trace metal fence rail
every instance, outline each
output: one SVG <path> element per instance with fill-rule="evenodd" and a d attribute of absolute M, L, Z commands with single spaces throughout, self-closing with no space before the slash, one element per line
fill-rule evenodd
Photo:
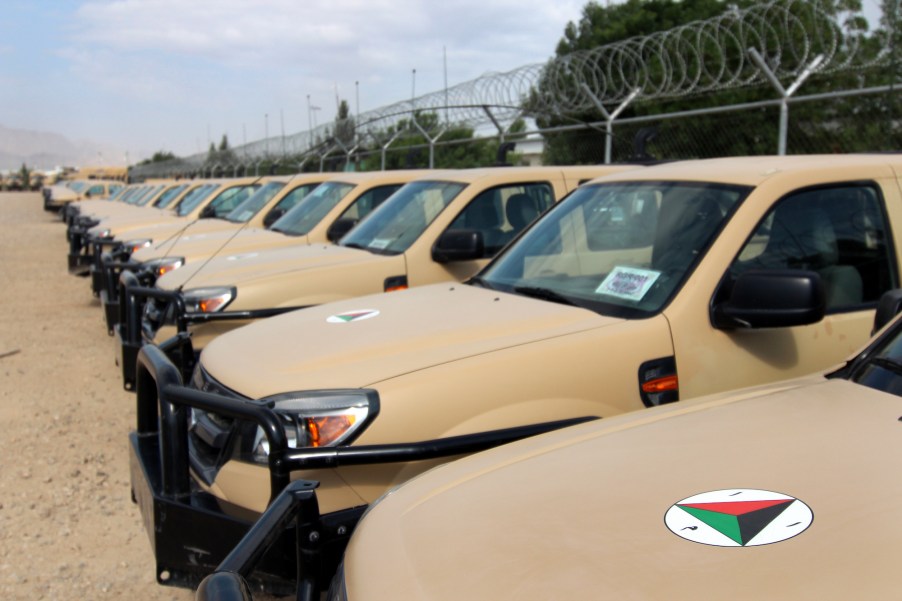
<path fill-rule="evenodd" d="M 832 13 L 821 0 L 774 0 L 742 10 L 731 9 L 718 17 L 552 59 L 544 64 L 532 64 L 504 73 L 489 74 L 455 86 L 396 103 L 289 136 L 264 139 L 221 152 L 201 153 L 180 159 L 132 168 L 132 177 L 171 175 L 235 175 L 280 170 L 338 169 L 365 164 L 367 168 L 385 168 L 387 155 L 429 153 L 431 166 L 437 150 L 461 143 L 443 138 L 452 128 L 475 130 L 480 134 L 470 144 L 511 139 L 510 126 L 522 117 L 571 122 L 574 128 L 586 130 L 580 137 L 596 143 L 601 129 L 602 161 L 622 156 L 624 133 L 638 123 L 654 120 L 672 123 L 729 112 L 733 121 L 762 123 L 762 114 L 777 125 L 776 139 L 760 148 L 769 153 L 823 151 L 850 146 L 818 136 L 822 146 L 792 128 L 788 107 L 805 102 L 849 102 L 849 94 L 865 97 L 893 96 L 895 88 L 863 89 L 866 84 L 895 81 L 895 48 L 889 32 L 864 32 L 860 13 Z M 672 106 L 686 98 L 710 100 L 706 109 L 686 112 Z M 691 156 L 709 156 L 708 150 L 670 143 L 669 148 Z M 724 92 L 745 90 L 756 101 L 723 100 Z M 800 95 L 811 79 L 818 94 Z M 691 122 L 678 126 L 684 137 L 693 131 Z M 554 135 L 558 128 L 535 129 L 536 133 Z M 744 134 L 770 139 L 770 131 Z M 882 36 L 876 44 L 866 44 L 868 39 Z M 739 112 L 751 111 L 752 116 L 738 117 Z M 670 113 L 650 116 L 641 113 Z"/>

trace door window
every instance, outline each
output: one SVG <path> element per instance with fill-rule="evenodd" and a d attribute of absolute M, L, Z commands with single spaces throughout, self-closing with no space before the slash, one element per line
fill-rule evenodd
<path fill-rule="evenodd" d="M 480 232 L 483 238 L 485 251 L 482 258 L 490 258 L 549 207 L 554 203 L 553 189 L 546 183 L 532 183 L 498 187 L 484 191 L 471 201 L 449 226 L 449 230 L 474 230 Z"/>
<path fill-rule="evenodd" d="M 888 229 L 877 190 L 872 186 L 848 185 L 840 187 L 809 189 L 792 194 L 779 202 L 762 221 L 729 270 L 731 279 L 740 273 L 752 269 L 801 269 L 813 271 L 820 275 L 826 291 L 828 311 L 848 310 L 866 304 L 875 304 L 883 292 L 897 285 L 892 261 Z"/>

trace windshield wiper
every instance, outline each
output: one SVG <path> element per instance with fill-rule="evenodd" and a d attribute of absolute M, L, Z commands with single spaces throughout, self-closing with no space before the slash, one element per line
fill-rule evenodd
<path fill-rule="evenodd" d="M 370 249 L 361 244 L 357 243 L 346 243 L 340 245 L 349 248 L 365 250 L 369 251 Z"/>
<path fill-rule="evenodd" d="M 514 292 L 526 296 L 572 306 L 580 306 L 574 300 L 551 289 L 538 287 L 525 286 L 513 287 Z"/>
<path fill-rule="evenodd" d="M 866 361 L 866 363 L 870 363 L 877 366 L 892 372 L 898 375 L 902 375 L 902 362 L 886 357 L 874 357 Z"/>

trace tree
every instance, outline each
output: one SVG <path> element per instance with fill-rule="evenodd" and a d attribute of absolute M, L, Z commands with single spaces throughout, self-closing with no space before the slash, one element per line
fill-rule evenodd
<path fill-rule="evenodd" d="M 176 159 L 176 155 L 171 152 L 167 151 L 159 150 L 154 153 L 151 157 L 143 160 L 137 163 L 138 166 L 147 164 L 164 162 Z"/>
<path fill-rule="evenodd" d="M 217 165 L 221 167 L 229 166 L 237 163 L 237 158 L 229 146 L 227 135 L 223 134 L 218 148 L 211 140 L 206 160 L 206 166 L 211 167 Z"/>
<path fill-rule="evenodd" d="M 750 0 L 727 1 L 723 0 L 628 0 L 623 3 L 603 6 L 593 1 L 586 5 L 578 22 L 568 24 L 556 49 L 556 58 L 641 36 L 645 36 L 681 25 L 718 16 L 733 8 L 745 9 L 753 4 Z M 778 107 L 731 113 L 698 115 L 689 119 L 661 121 L 660 132 L 653 142 L 654 154 L 660 158 L 678 158 L 773 153 L 777 147 Z M 633 102 L 621 113 L 620 118 L 646 116 L 780 98 L 769 84 L 673 97 Z M 861 99 L 824 103 L 793 104 L 790 121 L 791 133 L 799 146 L 827 149 L 825 138 L 838 119 L 861 107 Z M 606 132 L 590 129 L 546 135 L 545 162 L 552 164 L 601 162 Z M 860 17 L 861 0 L 823 0 L 815 5 L 829 15 L 842 15 L 849 39 L 862 41 L 861 52 L 874 52 L 879 45 L 865 37 L 866 24 Z M 812 77 L 803 85 L 804 94 L 862 86 L 864 81 L 860 73 L 851 70 L 828 77 Z M 535 114 L 541 105 L 537 100 L 554 94 L 583 94 L 573 80 L 541 78 L 524 106 Z M 536 115 L 537 125 L 542 129 L 577 122 L 589 123 L 605 121 L 601 111 L 594 110 L 575 115 Z M 649 125 L 645 123 L 635 125 L 615 124 L 613 143 L 616 157 L 628 160 L 632 152 L 633 135 Z M 799 11 L 799 21 L 810 27 L 813 13 L 805 8 L 806 3 L 798 3 L 789 9 Z M 700 38 L 695 41 L 703 57 L 713 56 L 717 48 Z M 689 71 L 698 63 L 692 55 L 684 57 Z M 807 27 L 792 31 L 794 35 L 807 36 Z M 653 81 L 656 67 L 653 63 L 646 66 Z M 816 41 L 799 39 L 799 47 Z M 725 59 L 734 62 L 744 58 L 737 55 Z M 851 47 L 840 49 L 840 54 L 852 51 Z M 862 143 L 849 141 L 851 147 Z"/>
<path fill-rule="evenodd" d="M 351 148 L 354 144 L 356 129 L 356 125 L 353 118 L 350 115 L 349 106 L 346 100 L 339 101 L 338 111 L 335 119 L 334 132 L 334 137 L 340 144 L 346 148 Z"/>
<path fill-rule="evenodd" d="M 26 190 L 29 188 L 30 176 L 30 171 L 25 163 L 23 162 L 19 171 L 19 176 L 21 183 L 22 188 L 20 189 Z"/>

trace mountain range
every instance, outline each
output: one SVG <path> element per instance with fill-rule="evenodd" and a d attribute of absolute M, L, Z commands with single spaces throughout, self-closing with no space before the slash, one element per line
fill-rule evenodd
<path fill-rule="evenodd" d="M 124 166 L 126 162 L 125 151 L 109 145 L 86 140 L 72 141 L 62 135 L 55 133 L 9 128 L 0 124 L 0 171 L 17 170 L 24 164 L 30 169 L 49 170 L 64 166 L 80 167 L 107 166 Z"/>

